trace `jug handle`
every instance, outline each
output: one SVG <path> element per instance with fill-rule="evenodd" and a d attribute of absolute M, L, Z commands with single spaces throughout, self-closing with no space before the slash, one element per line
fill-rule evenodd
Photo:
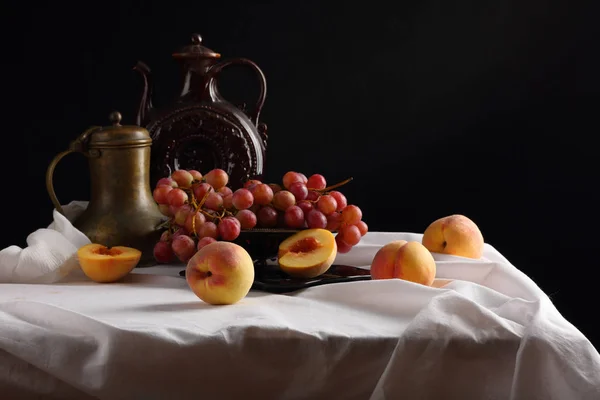
<path fill-rule="evenodd" d="M 100 154 L 99 150 L 95 149 L 87 150 L 87 140 L 90 135 L 97 130 L 102 128 L 98 126 L 93 126 L 80 135 L 78 138 L 71 142 L 69 149 L 62 152 L 55 156 L 54 158 L 47 168 L 46 177 L 46 185 L 47 191 L 52 202 L 57 211 L 64 215 L 63 209 L 55 193 L 53 183 L 53 176 L 55 168 L 62 158 L 71 153 L 75 153 L 76 152 L 81 153 L 87 157 L 98 157 Z"/>
<path fill-rule="evenodd" d="M 214 65 L 209 71 L 209 75 L 204 91 L 204 95 L 208 89 L 212 99 L 214 98 L 213 94 L 216 93 L 216 80 L 220 72 L 226 67 L 233 65 L 245 65 L 253 69 L 258 76 L 260 85 L 260 92 L 253 112 L 249 116 L 254 125 L 258 127 L 258 122 L 260 114 L 265 102 L 267 87 L 266 79 L 262 70 L 251 60 L 244 58 L 233 58 L 235 59 L 226 60 Z"/>

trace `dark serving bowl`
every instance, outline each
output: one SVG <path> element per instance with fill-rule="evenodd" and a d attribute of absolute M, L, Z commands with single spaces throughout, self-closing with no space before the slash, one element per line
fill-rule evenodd
<path fill-rule="evenodd" d="M 278 267 L 277 263 L 269 262 L 277 259 L 279 244 L 301 230 L 275 229 L 253 229 L 241 231 L 240 235 L 233 242 L 243 247 L 253 259 L 255 267 L 255 278 L 252 289 L 275 293 L 285 293 L 320 285 L 371 279 L 370 270 L 344 265 L 333 265 L 323 274 L 319 277 L 308 279 L 295 278 L 287 275 Z M 185 271 L 181 271 L 180 275 L 185 277 Z"/>
<path fill-rule="evenodd" d="M 279 245 L 286 239 L 300 231 L 301 230 L 278 229 L 253 229 L 249 230 L 242 230 L 237 239 L 233 241 L 235 243 L 243 247 L 250 255 L 255 262 L 259 263 L 263 263 L 269 260 L 273 260 L 277 258 Z"/>

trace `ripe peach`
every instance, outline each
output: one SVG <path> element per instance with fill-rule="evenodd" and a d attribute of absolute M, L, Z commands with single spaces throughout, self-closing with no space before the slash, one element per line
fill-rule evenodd
<path fill-rule="evenodd" d="M 482 257 L 484 246 L 484 240 L 481 232 L 476 224 L 464 215 L 451 215 L 437 220 L 430 224 L 425 231 L 422 238 L 422 244 L 430 251 L 436 253 L 440 253 L 477 259 Z"/>
<path fill-rule="evenodd" d="M 113 282 L 119 280 L 131 272 L 137 265 L 141 257 L 141 251 L 133 248 L 118 246 L 109 248 L 100 244 L 89 244 L 80 248 L 77 252 L 79 263 L 85 275 L 96 282 L 103 283 Z"/>
<path fill-rule="evenodd" d="M 397 278 L 429 286 L 434 282 L 436 271 L 436 266 L 434 258 L 431 254 L 420 242 L 400 240 L 388 243 L 378 251 L 373 259 L 371 266 L 371 276 L 373 280 L 382 279 L 388 279 Z"/>
<path fill-rule="evenodd" d="M 188 261 L 186 269 L 186 280 L 191 290 L 204 302 L 215 305 L 234 304 L 246 296 L 251 288 L 255 274 L 253 260 L 244 248 L 231 242 L 220 241 L 206 244 Z"/>
<path fill-rule="evenodd" d="M 305 229 L 289 237 L 279 245 L 278 260 L 280 268 L 286 273 L 291 276 L 301 278 L 313 278 L 326 272 L 333 263 L 337 254 L 337 246 L 334 235 L 328 230 L 317 228 L 315 229 Z"/>

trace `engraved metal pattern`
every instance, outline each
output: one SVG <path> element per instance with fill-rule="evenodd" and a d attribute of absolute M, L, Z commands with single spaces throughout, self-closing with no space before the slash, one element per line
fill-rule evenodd
<path fill-rule="evenodd" d="M 259 169 L 257 151 L 248 132 L 234 119 L 220 109 L 206 104 L 183 107 L 166 113 L 161 117 L 151 122 L 147 127 L 153 140 L 152 156 L 153 162 L 152 179 L 153 183 L 177 169 L 197 169 L 203 174 L 214 168 L 220 168 L 226 171 L 230 176 L 230 182 L 233 187 L 239 187 L 252 176 L 262 173 Z M 266 145 L 266 131 L 261 137 L 261 144 Z"/>

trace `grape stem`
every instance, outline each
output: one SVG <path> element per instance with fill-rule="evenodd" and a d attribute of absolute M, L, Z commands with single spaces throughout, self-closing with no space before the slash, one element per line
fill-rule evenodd
<path fill-rule="evenodd" d="M 308 188 L 308 190 L 313 191 L 320 193 L 322 193 L 327 192 L 340 187 L 347 184 L 348 183 L 354 179 L 351 177 L 339 183 L 338 183 L 322 189 Z"/>
<path fill-rule="evenodd" d="M 213 189 L 212 190 L 212 186 L 205 194 L 198 205 L 198 207 L 200 210 L 206 201 L 209 195 Z"/>
<path fill-rule="evenodd" d="M 196 219 L 194 214 L 192 217 L 192 230 L 193 235 L 197 237 L 196 228 Z"/>
<path fill-rule="evenodd" d="M 201 200 L 200 203 L 197 203 L 193 190 L 190 190 L 191 200 L 192 207 L 194 208 L 194 212 L 200 212 L 204 215 L 212 218 L 213 216 L 202 209 L 202 207 L 213 189 L 212 190 L 212 186 L 205 194 Z M 192 227 L 193 233 L 197 238 L 196 227 L 196 219 L 195 216 L 192 220 Z"/>
<path fill-rule="evenodd" d="M 162 223 L 158 225 L 157 229 L 165 228 L 169 228 L 171 223 L 171 219 L 170 218 L 168 219 Z"/>

